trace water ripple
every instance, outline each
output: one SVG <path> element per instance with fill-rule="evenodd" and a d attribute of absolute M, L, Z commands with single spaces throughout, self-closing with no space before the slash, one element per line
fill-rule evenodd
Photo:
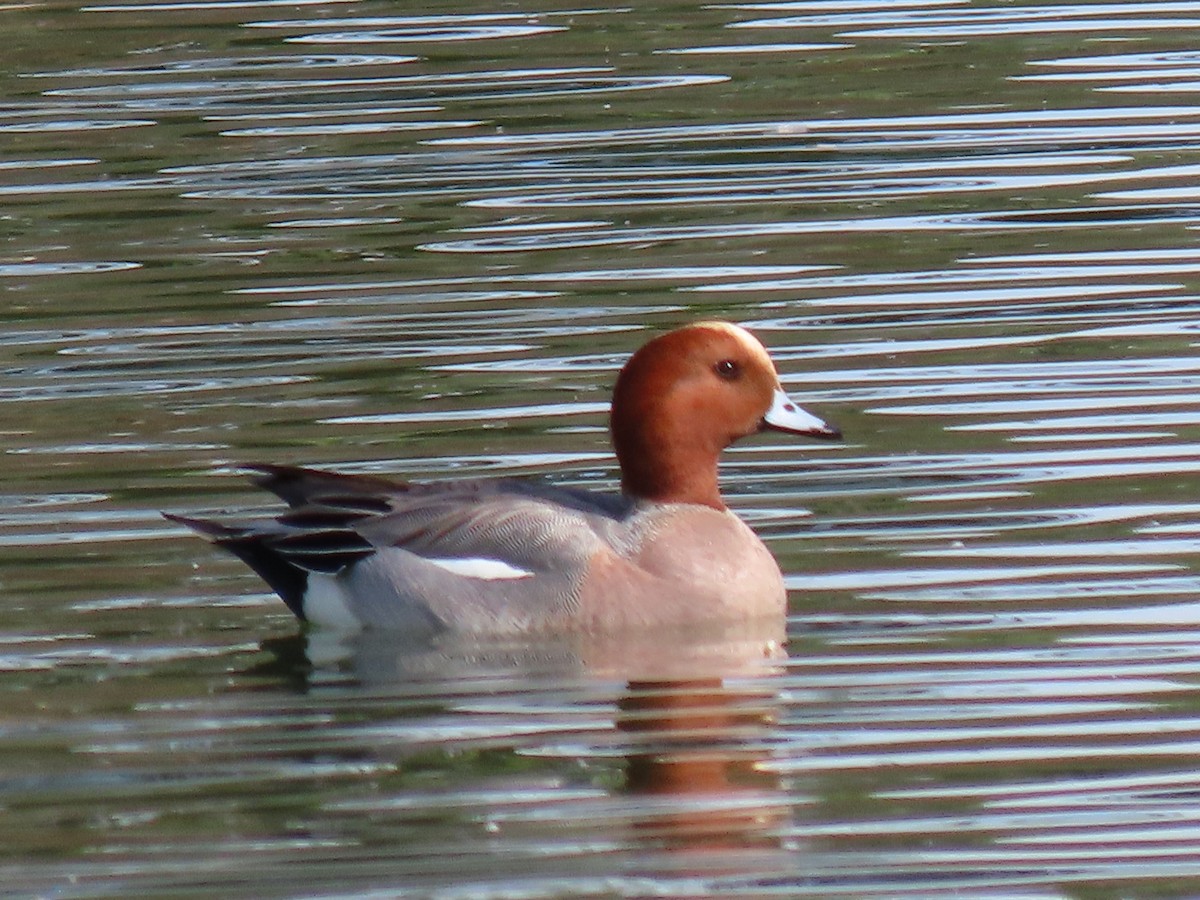
<path fill-rule="evenodd" d="M 382 43 L 433 43 L 451 41 L 466 41 L 528 37 L 568 30 L 563 26 L 498 24 L 462 25 L 414 25 L 335 32 L 317 32 L 296 36 L 289 36 L 286 41 L 294 43 L 327 43 L 331 44 Z M 250 23 L 247 27 L 280 27 L 280 23 Z M 346 24 L 362 24 L 351 20 Z M 337 23 L 321 23 L 326 27 Z"/>
<path fill-rule="evenodd" d="M 6 292 L 0 453 L 12 478 L 0 505 L 1 665 L 9 680 L 3 738 L 5 885 L 31 895 L 192 893 L 322 895 L 425 890 L 431 895 L 1007 896 L 1197 891 L 1197 672 L 1200 422 L 1190 401 L 1200 383 L 1200 255 L 1196 250 L 1200 55 L 1187 45 L 1194 2 L 978 4 L 945 0 L 871 0 L 568 9 L 412 15 L 288 0 L 166 1 L 46 11 L 5 8 L 15 47 L 0 128 L 13 139 L 0 164 L 11 248 L 0 266 Z M 186 538 L 158 509 L 260 510 L 239 461 L 267 458 L 419 480 L 471 472 L 614 490 L 619 479 L 604 426 L 612 377 L 644 336 L 697 317 L 734 318 L 769 344 L 789 391 L 845 429 L 846 443 L 812 446 L 772 433 L 745 440 L 721 462 L 727 501 L 768 540 L 792 588 L 788 643 L 683 680 L 661 678 L 688 642 L 639 639 L 423 648 L 306 630 L 245 569 Z M 104 42 L 66 40 L 102 28 Z"/>

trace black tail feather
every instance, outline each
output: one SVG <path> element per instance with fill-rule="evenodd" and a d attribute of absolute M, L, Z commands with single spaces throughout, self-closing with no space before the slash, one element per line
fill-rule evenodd
<path fill-rule="evenodd" d="M 303 600 L 307 584 L 308 573 L 290 562 L 287 558 L 273 549 L 264 534 L 229 526 L 210 520 L 187 517 L 174 514 L 162 513 L 168 520 L 187 526 L 243 561 L 277 593 L 296 617 L 304 622 Z"/>

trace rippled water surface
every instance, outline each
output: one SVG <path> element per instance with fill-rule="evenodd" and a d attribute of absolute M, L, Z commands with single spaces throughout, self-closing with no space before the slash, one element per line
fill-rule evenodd
<path fill-rule="evenodd" d="M 259 0 L 76 4 L 32 1 L 0 5 L 0 284 L 4 327 L 0 337 L 0 880 L 7 895 L 58 897 L 1200 897 L 1200 105 L 1200 14 L 1195 3 L 882 0 L 596 6 L 543 2 L 508 6 Z M 805 446 L 767 435 L 731 451 L 722 472 L 729 501 L 770 541 L 792 588 L 787 655 L 763 658 L 768 634 L 653 635 L 631 640 L 398 646 L 394 637 L 305 634 L 253 575 L 161 519 L 157 511 L 250 507 L 264 502 L 235 472 L 242 461 L 276 460 L 426 479 L 478 470 L 613 487 L 604 415 L 615 369 L 650 334 L 704 316 L 746 323 L 772 348 L 789 389 L 847 433 L 845 445 Z"/>

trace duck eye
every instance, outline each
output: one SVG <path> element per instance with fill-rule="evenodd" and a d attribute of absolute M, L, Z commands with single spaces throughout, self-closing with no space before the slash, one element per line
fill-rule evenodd
<path fill-rule="evenodd" d="M 715 364 L 714 369 L 717 375 L 726 380 L 734 380 L 740 376 L 741 372 L 739 364 L 735 361 L 731 359 L 724 359 Z"/>

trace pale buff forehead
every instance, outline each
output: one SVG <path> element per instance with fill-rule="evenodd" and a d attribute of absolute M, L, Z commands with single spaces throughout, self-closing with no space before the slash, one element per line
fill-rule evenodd
<path fill-rule="evenodd" d="M 728 336 L 737 342 L 751 358 L 756 360 L 769 371 L 775 371 L 775 366 L 768 352 L 757 338 L 744 328 L 725 321 L 705 321 L 696 323 L 695 327 L 702 328 Z"/>

